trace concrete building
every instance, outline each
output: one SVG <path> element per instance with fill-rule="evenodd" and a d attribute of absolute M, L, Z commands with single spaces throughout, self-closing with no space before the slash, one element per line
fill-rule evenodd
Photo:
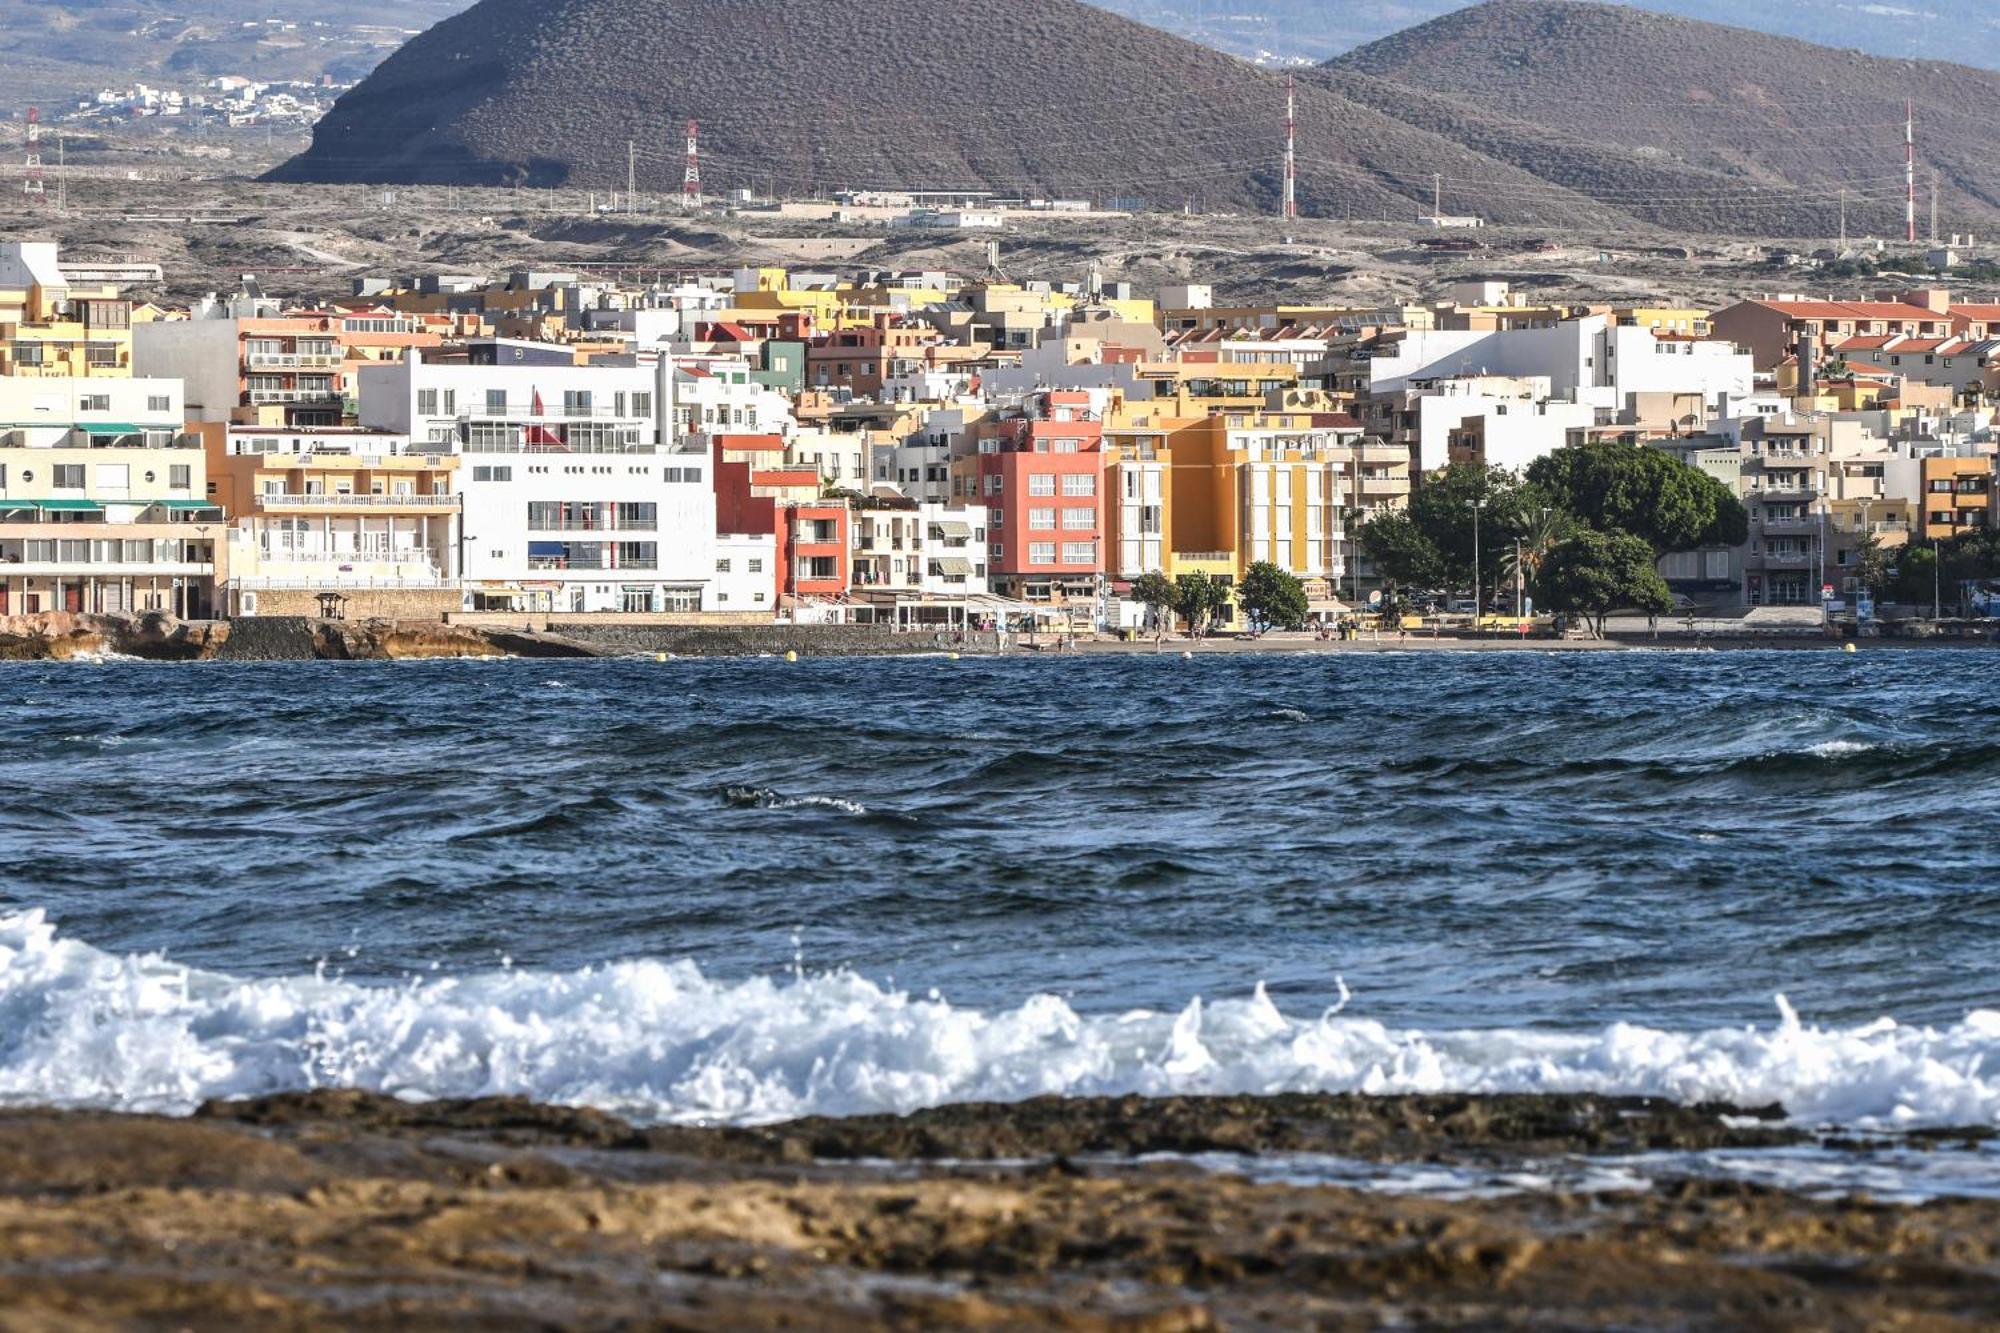
<path fill-rule="evenodd" d="M 447 452 L 412 452 L 407 435 L 345 428 L 297 428 L 203 423 L 194 428 L 206 450 L 209 494 L 228 514 L 228 574 L 220 587 L 219 610 L 230 616 L 275 615 L 427 618 L 462 609 L 459 572 L 461 497 L 454 483 L 461 456 Z"/>
<path fill-rule="evenodd" d="M 462 497 L 461 558 L 467 610 L 657 613 L 711 610 L 717 525 L 706 441 L 676 434 L 675 366 L 667 359 L 650 366 L 500 366 L 427 363 L 414 351 L 401 362 L 361 370 L 360 417 L 365 427 L 408 436 L 419 451 L 460 456 L 453 482 Z"/>
<path fill-rule="evenodd" d="M 0 377 L 128 377 L 133 374 L 132 347 L 133 303 L 122 296 L 116 284 L 86 281 L 64 271 L 54 242 L 0 242 Z"/>
<path fill-rule="evenodd" d="M 272 421 L 299 426 L 336 426 L 353 418 L 360 369 L 397 360 L 409 349 L 436 348 L 444 334 L 424 317 L 387 311 L 242 314 L 240 302 L 199 307 L 192 319 L 146 322 L 135 329 L 133 358 L 137 374 L 178 378 L 186 382 L 189 419 L 202 422 Z"/>
<path fill-rule="evenodd" d="M 1103 424 L 1085 419 L 1089 395 L 1055 391 L 1040 396 L 1029 415 L 1001 419 L 980 428 L 978 452 L 954 464 L 954 494 L 960 501 L 985 504 L 989 577 L 996 592 L 1016 600 L 1098 606 L 1106 592 Z"/>
<path fill-rule="evenodd" d="M 183 428 L 181 385 L 169 380 L 39 376 L 0 379 L 0 615 L 54 611 L 118 613 L 164 611 L 186 618 L 206 617 L 212 608 L 218 546 L 223 535 L 222 512 L 208 497 L 203 449 Z"/>

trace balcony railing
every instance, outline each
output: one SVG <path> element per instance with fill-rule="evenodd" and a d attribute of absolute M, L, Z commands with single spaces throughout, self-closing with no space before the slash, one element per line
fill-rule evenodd
<path fill-rule="evenodd" d="M 250 389 L 245 393 L 251 405 L 276 405 L 302 403 L 322 404 L 327 403 L 340 403 L 344 399 L 338 389 Z"/>
<path fill-rule="evenodd" d="M 578 519 L 551 521 L 530 520 L 528 526 L 532 532 L 579 532 L 583 533 L 634 532 L 657 532 L 659 525 L 657 520 L 649 521 L 636 520 L 627 522 L 602 522 Z"/>
<path fill-rule="evenodd" d="M 561 557 L 530 556 L 527 563 L 530 570 L 540 572 L 591 572 L 595 573 L 644 572 L 656 571 L 659 567 L 657 560 L 634 560 L 622 561 L 614 565 L 606 562 L 587 562 Z"/>
<path fill-rule="evenodd" d="M 254 369 L 288 369 L 292 368 L 309 369 L 334 369 L 342 365 L 342 358 L 336 355 L 293 353 L 251 353 L 246 358 L 247 365 Z"/>
<path fill-rule="evenodd" d="M 322 507 L 376 509 L 457 509 L 462 505 L 461 497 L 451 494 L 404 494 L 380 495 L 263 493 L 256 496 L 258 507 L 270 509 L 317 508 Z"/>
<path fill-rule="evenodd" d="M 589 420 L 623 421 L 638 425 L 653 422 L 652 412 L 638 413 L 617 411 L 615 406 L 587 406 L 565 407 L 561 402 L 545 403 L 540 411 L 535 410 L 532 404 L 497 406 L 478 404 L 462 406 L 453 411 L 441 412 L 418 411 L 419 416 L 438 419 L 449 418 L 467 422 L 495 421 L 504 422 L 555 422 Z"/>

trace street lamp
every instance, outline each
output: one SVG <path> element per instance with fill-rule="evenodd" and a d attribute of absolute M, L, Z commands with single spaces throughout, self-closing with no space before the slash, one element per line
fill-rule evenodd
<path fill-rule="evenodd" d="M 1475 637 L 1479 637 L 1482 631 L 1483 611 L 1483 591 L 1481 569 L 1480 515 L 1486 503 L 1483 499 L 1472 503 L 1474 534 L 1473 562 L 1474 566 L 1475 618 Z"/>

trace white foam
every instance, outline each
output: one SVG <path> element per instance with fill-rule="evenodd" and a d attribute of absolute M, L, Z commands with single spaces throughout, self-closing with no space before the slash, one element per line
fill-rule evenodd
<path fill-rule="evenodd" d="M 510 968 L 371 986 L 315 973 L 256 980 L 188 969 L 156 955 L 118 957 L 60 936 L 40 911 L 0 919 L 0 1101 L 186 1113 L 203 1100 L 323 1086 L 363 1087 L 412 1098 L 513 1094 L 599 1107 L 642 1120 L 760 1122 L 800 1115 L 902 1112 L 942 1103 L 1062 1094 L 1268 1093 L 1281 1091 L 1634 1093 L 1756 1106 L 1780 1102 L 1802 1121 L 1876 1129 L 2000 1123 L 2000 1011 L 1981 1010 L 1946 1028 L 1903 1026 L 1886 1019 L 1852 1029 L 1808 1026 L 1782 1005 L 1778 1024 L 1679 1033 L 1620 1023 L 1589 1032 L 1401 1030 L 1335 1011 L 1309 1018 L 1283 1015 L 1260 987 L 1248 998 L 1191 1002 L 1177 1013 L 1082 1014 L 1048 994 L 988 1013 L 886 988 L 847 972 L 727 982 L 708 978 L 690 962 L 629 961 L 561 972 Z"/>

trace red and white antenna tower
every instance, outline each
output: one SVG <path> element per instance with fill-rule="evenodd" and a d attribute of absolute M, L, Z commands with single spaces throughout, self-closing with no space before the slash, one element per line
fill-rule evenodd
<path fill-rule="evenodd" d="M 699 208 L 703 202 L 699 163 L 699 129 L 697 120 L 690 119 L 687 124 L 686 141 L 686 161 L 683 185 L 683 203 L 690 208 Z"/>
<path fill-rule="evenodd" d="M 1286 220 L 1294 220 L 1297 216 L 1296 183 L 1296 82 L 1295 75 L 1288 74 L 1286 106 L 1286 139 L 1284 159 L 1283 215 Z"/>
<path fill-rule="evenodd" d="M 1917 240 L 1916 219 L 1916 184 L 1914 150 L 1914 106 L 1912 98 L 1906 105 L 1906 241 L 1913 243 Z"/>
<path fill-rule="evenodd" d="M 45 192 L 42 162 L 40 154 L 40 120 L 38 108 L 30 106 L 26 113 L 25 165 L 24 194 L 38 198 L 44 196 Z"/>

